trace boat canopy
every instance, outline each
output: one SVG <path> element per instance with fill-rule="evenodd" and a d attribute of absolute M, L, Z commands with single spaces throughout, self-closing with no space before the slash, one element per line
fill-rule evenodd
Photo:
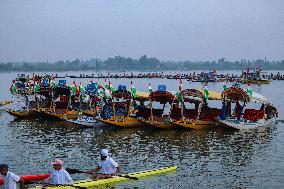
<path fill-rule="evenodd" d="M 152 92 L 150 95 L 150 99 L 153 101 L 156 101 L 162 103 L 162 104 L 166 104 L 167 102 L 172 103 L 172 101 L 173 101 L 175 97 L 171 92 L 167 91 L 154 91 L 156 92 Z"/>
<path fill-rule="evenodd" d="M 57 98 L 59 96 L 64 96 L 62 95 L 70 96 L 71 92 L 70 91 L 70 87 L 68 86 L 62 86 L 58 85 L 57 87 L 53 88 L 54 97 Z"/>
<path fill-rule="evenodd" d="M 116 90 L 113 94 L 114 97 L 117 98 L 122 98 L 128 100 L 126 99 L 131 99 L 132 97 L 131 92 L 130 92 L 126 90 Z"/>
<path fill-rule="evenodd" d="M 230 99 L 234 101 L 243 100 L 241 101 L 249 102 L 251 98 L 249 98 L 251 97 L 247 94 L 248 93 L 241 88 L 237 87 L 231 87 L 227 89 L 222 92 L 222 98 L 225 98 Z"/>
<path fill-rule="evenodd" d="M 200 91 L 196 89 L 186 89 L 182 91 L 181 91 L 180 95 L 182 96 L 184 101 L 186 102 L 192 100 L 197 101 L 204 102 L 205 100 L 204 94 Z"/>

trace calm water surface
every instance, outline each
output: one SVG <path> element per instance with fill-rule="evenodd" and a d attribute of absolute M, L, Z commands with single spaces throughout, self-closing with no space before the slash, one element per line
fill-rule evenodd
<path fill-rule="evenodd" d="M 192 130 L 158 130 L 137 128 L 131 129 L 121 129 L 109 126 L 90 129 L 82 129 L 70 124 L 62 122 L 54 122 L 39 120 L 18 120 L 1 110 L 0 115 L 0 162 L 9 164 L 11 169 L 18 174 L 33 174 L 46 172 L 51 169 L 50 162 L 55 158 L 62 158 L 65 162 L 65 167 L 84 169 L 94 168 L 99 160 L 99 148 L 108 148 L 112 157 L 121 165 L 124 173 L 156 168 L 173 164 L 178 166 L 176 173 L 165 174 L 135 181 L 129 181 L 113 185 L 114 188 L 284 188 L 284 131 L 283 122 L 269 128 L 263 128 L 251 131 L 209 130 L 200 131 Z M 284 120 L 283 111 L 284 81 L 273 81 L 271 85 L 252 86 L 253 90 L 268 96 L 279 110 L 279 120 Z M 137 89 L 147 91 L 148 83 L 152 84 L 154 90 L 158 84 L 166 84 L 169 90 L 177 90 L 179 81 L 174 80 L 148 79 L 134 80 Z M 12 79 L 16 77 L 17 73 L 0 73 L 1 94 L 0 100 L 12 99 L 8 91 Z M 111 80 L 115 86 L 122 83 L 129 85 L 130 79 L 122 79 L 118 80 Z M 222 90 L 222 83 L 209 84 L 209 89 Z M 200 83 L 190 83 L 184 82 L 184 88 L 191 87 L 201 87 Z M 86 175 L 74 175 L 74 179 L 86 178 Z"/>

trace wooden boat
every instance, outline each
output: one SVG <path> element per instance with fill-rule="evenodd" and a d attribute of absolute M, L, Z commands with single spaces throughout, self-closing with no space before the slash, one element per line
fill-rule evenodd
<path fill-rule="evenodd" d="M 173 128 L 174 126 L 172 123 L 171 116 L 171 112 L 174 110 L 171 106 L 169 114 L 165 113 L 164 112 L 166 107 L 166 103 L 171 105 L 174 101 L 175 97 L 171 92 L 167 91 L 166 90 L 166 86 L 164 85 L 159 85 L 158 87 L 158 91 L 155 91 L 150 94 L 149 99 L 149 108 L 147 107 L 144 108 L 144 117 L 137 119 L 144 125 L 158 128 L 169 129 Z M 163 105 L 162 109 L 153 108 L 153 102 L 157 102 Z M 179 108 L 175 106 L 177 109 Z"/>
<path fill-rule="evenodd" d="M 250 95 L 242 89 L 238 87 L 231 87 L 222 92 L 222 96 L 223 100 L 222 105 L 222 114 L 218 120 L 218 124 L 226 127 L 240 130 L 243 129 L 251 129 L 260 127 L 264 127 L 273 125 L 276 121 L 278 114 L 277 110 L 268 99 L 260 94 L 254 92 Z M 254 103 L 262 104 L 259 109 L 248 107 Z M 233 113 L 231 111 L 232 104 L 236 104 L 235 105 Z M 240 106 L 240 102 L 244 104 Z"/>
<path fill-rule="evenodd" d="M 12 102 L 14 101 L 6 100 L 4 101 L 0 101 L 0 107 L 6 105 L 14 103 Z"/>
<path fill-rule="evenodd" d="M 74 181 L 74 183 L 72 185 L 60 186 L 55 187 L 57 186 L 46 187 L 40 186 L 32 188 L 29 189 L 38 189 L 42 188 L 47 189 L 55 189 L 53 188 L 62 189 L 72 189 L 76 188 L 80 189 L 95 188 L 100 187 L 100 186 L 114 183 L 118 182 L 127 181 L 131 178 L 128 177 L 142 178 L 143 177 L 152 176 L 169 172 L 172 172 L 176 170 L 177 168 L 177 166 L 170 166 L 168 167 L 160 168 L 156 169 L 148 170 L 137 172 L 126 174 L 119 176 L 115 176 L 111 178 L 105 179 L 96 180 L 92 180 L 88 179 L 89 180 L 84 180 Z"/>
<path fill-rule="evenodd" d="M 119 127 L 136 127 L 141 126 L 141 123 L 136 119 L 130 116 L 130 115 L 133 110 L 133 100 L 131 92 L 130 92 L 126 90 L 126 86 L 119 86 L 118 90 L 115 91 L 112 95 L 112 110 L 113 116 L 107 119 L 101 118 L 98 119 L 99 121 L 104 123 L 107 124 Z"/>
<path fill-rule="evenodd" d="M 43 118 L 50 119 L 62 119 L 66 117 L 66 115 L 68 119 L 77 119 L 78 115 L 78 111 L 70 110 L 69 105 L 70 91 L 70 87 L 66 85 L 66 80 L 59 80 L 59 82 L 57 86 L 51 88 L 47 85 L 48 86 L 44 88 L 39 91 L 39 94 L 44 96 L 48 99 L 50 99 L 50 101 L 47 106 L 43 107 L 39 105 L 38 106 L 36 110 L 39 114 L 40 113 Z"/>
<path fill-rule="evenodd" d="M 263 73 L 260 68 L 258 69 L 257 70 L 253 72 L 249 72 L 249 69 L 247 72 L 243 72 L 240 80 L 242 82 L 240 83 L 247 84 L 249 83 L 254 84 L 270 84 L 272 80 L 270 79 L 269 79 L 262 77 L 261 73 Z"/>
<path fill-rule="evenodd" d="M 172 122 L 174 125 L 185 128 L 196 129 L 206 129 L 214 127 L 216 127 L 216 121 L 220 114 L 221 114 L 221 110 L 220 110 L 216 108 L 212 108 L 208 107 L 208 103 L 206 100 L 202 90 L 200 89 L 188 89 L 181 91 L 180 96 L 181 94 L 181 115 L 182 115 L 181 119 Z M 209 91 L 208 101 L 211 100 L 221 100 L 221 93 L 219 93 L 215 91 Z M 185 105 L 192 105 L 195 107 L 192 109 L 188 108 L 187 109 Z"/>
<path fill-rule="evenodd" d="M 24 119 L 28 119 L 36 117 L 38 115 L 37 112 L 32 109 L 20 110 L 6 109 L 6 112 L 13 116 L 17 118 Z"/>

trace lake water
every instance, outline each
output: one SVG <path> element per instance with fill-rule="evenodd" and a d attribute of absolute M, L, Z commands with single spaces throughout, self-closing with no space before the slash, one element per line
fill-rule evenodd
<path fill-rule="evenodd" d="M 49 163 L 56 158 L 64 159 L 65 167 L 83 169 L 95 168 L 99 160 L 99 149 L 108 148 L 112 157 L 120 164 L 124 173 L 150 169 L 171 165 L 178 165 L 176 173 L 165 174 L 150 177 L 136 181 L 130 181 L 114 184 L 113 188 L 284 188 L 284 128 L 281 122 L 274 126 L 250 131 L 210 130 L 156 130 L 149 128 L 122 129 L 108 126 L 90 129 L 83 129 L 67 123 L 38 120 L 16 120 L 2 109 L 0 113 L 0 163 L 8 163 L 12 171 L 18 174 L 32 174 L 48 172 L 52 167 Z M 279 111 L 279 120 L 283 120 L 284 106 L 284 81 L 274 81 L 269 85 L 253 85 L 252 89 L 270 98 Z M 134 79 L 135 86 L 139 90 L 147 91 L 149 82 L 154 90 L 159 84 L 166 84 L 169 90 L 178 90 L 179 80 L 155 79 Z M 0 73 L 0 79 L 1 93 L 0 100 L 6 100 L 12 98 L 8 91 L 12 81 L 18 73 Z M 130 79 L 111 79 L 113 85 L 124 84 L 130 85 Z M 209 89 L 222 91 L 222 83 L 209 83 Z M 201 87 L 201 83 L 191 83 L 184 81 L 183 87 Z M 74 179 L 86 178 L 86 175 L 73 175 Z M 79 74 L 74 72 L 68 72 L 68 74 Z M 229 73 L 240 73 L 235 70 Z M 59 76 L 67 73 L 58 73 Z M 86 78 L 83 82 L 88 81 Z"/>

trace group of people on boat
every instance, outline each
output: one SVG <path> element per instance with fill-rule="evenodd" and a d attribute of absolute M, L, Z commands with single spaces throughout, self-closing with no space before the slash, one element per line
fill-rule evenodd
<path fill-rule="evenodd" d="M 101 149 L 100 153 L 101 159 L 101 160 L 95 169 L 87 171 L 82 171 L 82 173 L 85 173 L 91 175 L 91 179 L 96 180 L 101 179 L 110 178 L 116 175 L 120 172 L 120 167 L 118 163 L 109 156 L 109 153 L 107 149 Z M 68 171 L 68 169 L 64 169 L 63 167 L 64 163 L 61 159 L 55 159 L 55 161 L 51 163 L 53 167 L 53 169 L 51 172 L 50 176 L 46 179 L 45 179 L 43 184 L 48 186 L 69 185 L 73 184 L 73 180 Z M 24 180 L 19 176 L 15 174 L 9 170 L 9 166 L 6 164 L 1 164 L 0 167 L 0 173 L 4 178 L 4 188 L 2 189 L 16 189 L 17 187 L 17 183 L 21 184 L 20 185 L 20 189 L 24 189 Z"/>

